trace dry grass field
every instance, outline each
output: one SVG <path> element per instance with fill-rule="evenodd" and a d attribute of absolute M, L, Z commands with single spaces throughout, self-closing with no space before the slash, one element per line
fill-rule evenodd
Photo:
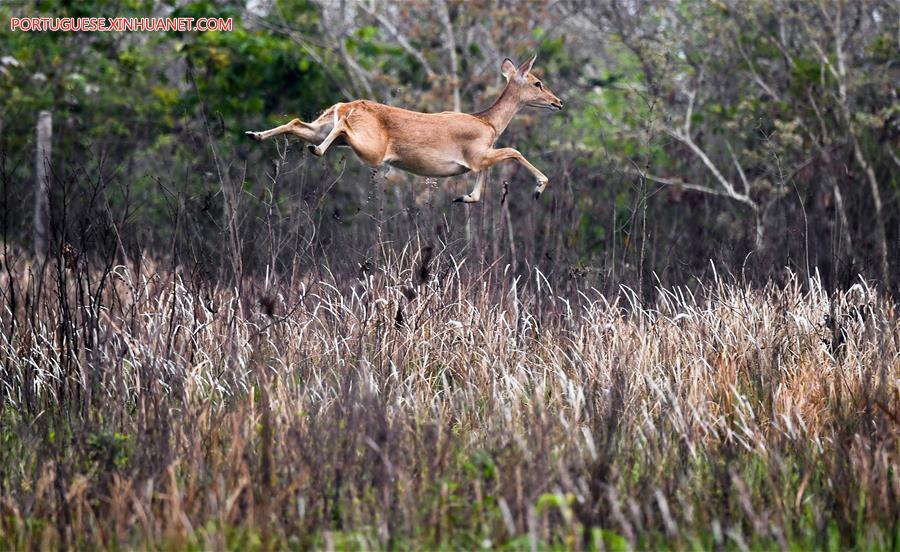
<path fill-rule="evenodd" d="M 21 255 L 0 265 L 2 422 L 0 453 L 0 548 L 275 549 L 503 549 L 507 550 L 744 549 L 896 549 L 900 544 L 900 321 L 895 304 L 861 281 L 843 293 L 827 295 L 815 280 L 756 290 L 721 276 L 688 288 L 658 289 L 643 299 L 627 288 L 606 296 L 590 288 L 568 297 L 558 296 L 537 269 L 526 278 L 483 276 L 439 250 L 429 256 L 412 246 L 352 281 L 248 278 L 241 293 L 144 260 L 140 265 L 93 271 L 78 261 L 31 265 Z"/>

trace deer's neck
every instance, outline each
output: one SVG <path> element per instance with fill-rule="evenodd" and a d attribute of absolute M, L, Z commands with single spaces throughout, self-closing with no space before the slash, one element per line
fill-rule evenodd
<path fill-rule="evenodd" d="M 508 85 L 490 108 L 476 114 L 494 127 L 497 138 L 503 133 L 511 120 L 519 110 L 520 106 L 514 97 Z"/>

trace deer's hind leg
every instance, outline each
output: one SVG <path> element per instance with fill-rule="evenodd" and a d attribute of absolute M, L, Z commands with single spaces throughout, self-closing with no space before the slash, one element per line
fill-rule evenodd
<path fill-rule="evenodd" d="M 349 107 L 345 109 L 336 109 L 334 113 L 334 126 L 321 143 L 317 147 L 309 146 L 310 151 L 319 156 L 323 155 L 330 145 L 339 138 L 343 138 L 347 145 L 351 147 L 361 160 L 372 167 L 377 167 L 383 164 L 387 147 L 383 129 L 379 121 L 364 110 L 353 107 Z"/>
<path fill-rule="evenodd" d="M 343 104 L 336 104 L 332 109 L 332 114 L 333 122 L 331 129 L 321 142 L 314 146 L 311 144 L 306 147 L 315 155 L 321 157 L 327 150 L 334 141 L 348 130 L 346 122 L 346 117 L 341 117 L 340 110 Z"/>
<path fill-rule="evenodd" d="M 304 122 L 297 118 L 283 125 L 264 131 L 248 131 L 244 133 L 251 138 L 258 141 L 285 134 L 291 134 L 311 144 L 320 144 L 333 129 L 337 120 L 338 109 L 345 104 L 338 103 L 325 110 L 316 120 L 309 123 Z"/>
<path fill-rule="evenodd" d="M 291 121 L 283 125 L 264 131 L 246 131 L 245 134 L 256 141 L 260 141 L 284 134 L 292 134 L 307 142 L 318 143 L 321 132 L 320 125 L 306 123 L 296 118 Z"/>

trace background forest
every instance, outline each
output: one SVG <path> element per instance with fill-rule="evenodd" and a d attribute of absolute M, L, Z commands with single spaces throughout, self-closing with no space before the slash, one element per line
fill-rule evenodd
<path fill-rule="evenodd" d="M 895 296 L 900 283 L 900 8 L 894 0 L 359 0 L 9 0 L 0 2 L 0 365 L 0 547 L 347 548 L 476 548 L 538 549 L 900 547 L 900 329 Z M 533 177 L 513 162 L 491 168 L 480 204 L 451 203 L 474 185 L 474 175 L 434 180 L 400 172 L 373 173 L 348 150 L 333 148 L 320 160 L 294 139 L 249 142 L 243 131 L 271 128 L 297 117 L 309 122 L 334 102 L 363 98 L 420 111 L 478 111 L 489 106 L 505 85 L 499 66 L 506 56 L 519 63 L 534 54 L 535 72 L 566 104 L 561 113 L 523 109 L 498 142 L 518 149 L 551 179 L 540 201 L 531 200 Z M 233 17 L 232 32 L 12 33 L 10 17 Z M 38 120 L 52 119 L 51 149 L 38 156 Z"/>
<path fill-rule="evenodd" d="M 900 243 L 898 197 L 900 122 L 897 5 L 892 2 L 547 2 L 302 2 L 23 2 L 5 6 L 0 79 L 5 230 L 8 242 L 29 246 L 34 189 L 35 127 L 40 109 L 53 112 L 52 211 L 57 215 L 67 193 L 73 227 L 89 212 L 95 234 L 115 224 L 125 257 L 182 247 L 181 261 L 216 272 L 225 257 L 239 256 L 246 267 L 293 263 L 302 243 L 308 268 L 327 255 L 352 267 L 376 255 L 374 227 L 381 225 L 397 244 L 414 235 L 427 242 L 443 239 L 483 263 L 541 266 L 555 283 L 576 280 L 608 290 L 628 284 L 685 283 L 715 266 L 759 283 L 784 277 L 786 269 L 806 276 L 818 269 L 828 288 L 849 286 L 858 272 L 892 290 Z M 363 97 L 423 111 L 478 110 L 490 105 L 503 86 L 499 66 L 504 56 L 519 60 L 538 54 L 537 71 L 567 104 L 563 113 L 522 112 L 500 142 L 518 147 L 551 177 L 552 193 L 537 205 L 528 200 L 529 175 L 511 163 L 492 170 L 484 203 L 464 208 L 449 201 L 472 184 L 472 177 L 435 181 L 394 173 L 374 181 L 349 151 L 318 161 L 295 144 L 247 144 L 242 131 L 272 127 L 296 116 L 309 121 L 334 102 Z M 34 14 L 233 17 L 234 32 L 182 33 L 10 33 L 8 17 Z"/>

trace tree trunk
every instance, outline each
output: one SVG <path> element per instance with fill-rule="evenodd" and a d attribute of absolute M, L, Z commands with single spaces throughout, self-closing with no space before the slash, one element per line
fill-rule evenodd
<path fill-rule="evenodd" d="M 450 59 L 451 81 L 451 86 L 453 102 L 453 110 L 457 112 L 461 112 L 461 101 L 459 85 L 459 65 L 456 50 L 456 43 L 448 7 L 445 0 L 443 0 L 438 4 L 439 16 L 442 24 L 446 33 L 447 47 Z"/>
<path fill-rule="evenodd" d="M 876 238 L 880 260 L 880 270 L 883 283 L 885 288 L 889 288 L 891 284 L 889 266 L 889 259 L 884 219 L 883 214 L 883 205 L 878 183 L 874 171 L 863 156 L 858 142 L 854 139 L 854 151 L 857 161 L 863 168 L 870 186 L 870 193 L 873 199 L 874 207 Z"/>
<path fill-rule="evenodd" d="M 46 245 L 47 237 L 46 228 L 47 208 L 49 185 L 49 174 L 51 159 L 52 125 L 52 115 L 50 111 L 40 111 L 36 131 L 37 146 L 36 151 L 35 180 L 35 195 L 33 221 L 33 244 L 34 254 L 38 257 L 44 257 L 46 253 Z"/>

